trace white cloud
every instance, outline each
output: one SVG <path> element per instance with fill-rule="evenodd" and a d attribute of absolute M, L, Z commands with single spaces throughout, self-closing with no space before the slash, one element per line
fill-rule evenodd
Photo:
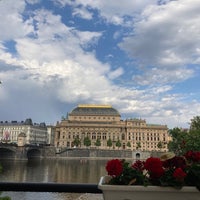
<path fill-rule="evenodd" d="M 78 31 L 74 31 L 74 32 L 79 40 L 80 44 L 84 47 L 86 48 L 90 46 L 96 45 L 98 43 L 98 39 L 102 36 L 102 33 L 98 32 L 80 31 L 82 32 Z"/>
<path fill-rule="evenodd" d="M 169 68 L 165 67 L 165 68 L 160 67 L 160 68 L 145 69 L 147 70 L 141 75 L 137 75 L 133 76 L 133 80 L 139 84 L 140 85 L 149 85 L 166 84 L 171 84 L 186 80 L 193 76 L 194 75 L 194 71 L 192 69 L 188 69 L 183 67 L 177 68 Z"/>
<path fill-rule="evenodd" d="M 109 79 L 112 79 L 110 80 L 117 78 L 123 74 L 124 72 L 123 68 L 119 67 L 121 68 L 118 68 L 115 70 L 111 72 L 109 73 L 111 74 L 108 74 Z"/>
<path fill-rule="evenodd" d="M 16 39 L 16 49 L 20 58 L 24 60 L 36 60 L 40 63 L 45 62 L 58 61 L 63 60 L 67 58 L 72 59 L 76 59 L 77 55 L 83 54 L 83 50 L 80 46 L 86 47 L 94 45 L 98 42 L 98 38 L 100 37 L 102 33 L 85 31 L 85 32 L 78 31 L 68 27 L 64 25 L 61 21 L 61 17 L 57 15 L 54 15 L 50 12 L 45 10 L 41 10 L 34 13 L 33 20 L 29 19 L 29 21 L 32 21 L 32 26 L 36 26 L 36 27 L 33 33 L 34 37 L 27 37 Z"/>
<path fill-rule="evenodd" d="M 155 64 L 166 64 L 165 59 L 163 63 L 163 58 L 167 59 L 171 60 L 171 64 L 183 64 L 188 61 L 193 62 L 190 57 L 196 55 L 196 51 L 200 41 L 200 29 L 198 23 L 200 16 L 199 12 L 200 2 L 195 0 L 189 2 L 186 0 L 180 1 L 173 1 L 168 4 L 161 6 L 151 6 L 147 7 L 142 16 L 141 20 L 135 24 L 134 35 L 127 37 L 121 45 L 121 47 L 128 51 L 130 55 L 139 59 Z"/>
<path fill-rule="evenodd" d="M 135 1 L 127 0 L 123 1 L 89 0 L 70 1 L 58 0 L 63 7 L 66 3 L 72 5 L 74 10 L 74 15 L 90 20 L 93 15 L 92 10 L 97 10 L 101 18 L 110 23 L 120 25 L 121 30 L 115 32 L 114 39 L 120 39 L 124 32 L 123 25 L 130 25 L 134 16 L 142 12 L 143 14 L 139 21 L 131 25 L 134 29 L 133 35 L 125 38 L 120 47 L 129 53 L 139 64 L 137 69 L 133 68 L 136 72 L 133 78 L 133 84 L 129 87 L 115 84 L 115 79 L 125 77 L 124 82 L 129 75 L 123 65 L 115 70 L 111 64 L 101 62 L 95 55 L 100 37 L 106 37 L 105 31 L 109 26 L 104 27 L 105 32 L 80 31 L 73 27 L 69 27 L 63 23 L 61 15 L 42 9 L 31 11 L 23 18 L 25 6 L 24 2 L 20 1 L 12 5 L 10 0 L 4 5 L 9 14 L 2 17 L 7 24 L 1 23 L 0 28 L 6 32 L 0 34 L 0 78 L 3 82 L 0 88 L 1 113 L 7 116 L 6 107 L 10 106 L 11 113 L 9 117 L 14 117 L 18 115 L 26 117 L 26 113 L 45 119 L 50 117 L 48 113 L 52 113 L 54 119 L 70 111 L 65 106 L 74 105 L 80 103 L 107 103 L 118 109 L 123 116 L 146 118 L 147 122 L 175 125 L 184 124 L 199 111 L 199 102 L 187 102 L 183 97 L 190 94 L 172 94 L 173 88 L 171 83 L 186 80 L 194 75 L 194 68 L 189 69 L 188 63 L 199 63 L 199 28 L 198 24 L 199 16 L 196 11 L 199 7 L 199 2 L 193 0 L 190 4 L 185 1 L 169 2 L 161 6 L 154 5 L 156 1 L 139 0 Z M 3 41 L 12 39 L 15 43 L 15 53 L 9 52 Z M 115 60 L 115 51 L 106 53 Z M 93 51 L 88 51 L 89 47 L 93 47 Z M 140 85 L 147 85 L 150 87 L 140 87 Z M 37 1 L 30 1 L 36 4 Z M 0 11 L 4 12 L 0 6 Z M 9 22 L 11 17 L 13 21 Z"/>
<path fill-rule="evenodd" d="M 79 8 L 75 8 L 72 14 L 73 16 L 77 16 L 81 18 L 89 20 L 92 19 L 93 16 L 91 15 L 94 15 L 85 8 L 83 7 Z"/>
<path fill-rule="evenodd" d="M 150 0 L 135 0 L 129 1 L 131 0 L 116 1 L 115 2 L 106 0 L 77 0 L 73 1 L 65 0 L 56 0 L 56 2 L 63 6 L 67 4 L 73 6 L 75 10 L 79 7 L 82 6 L 82 7 L 94 9 L 98 10 L 100 14 L 107 22 L 112 23 L 118 25 L 126 25 L 130 23 L 129 19 L 127 22 L 126 16 L 132 16 L 141 12 L 144 8 L 145 7 L 152 4 L 156 4 L 157 0 L 148 1 Z"/>
<path fill-rule="evenodd" d="M 161 82 L 166 83 L 172 81 L 182 81 L 187 79 L 193 75 L 193 70 L 186 66 L 189 64 L 193 64 L 198 62 L 199 58 L 198 46 L 200 45 L 200 28 L 199 24 L 200 16 L 199 12 L 200 6 L 200 2 L 196 0 L 191 1 L 183 0 L 181 1 L 172 1 L 161 6 L 153 5 L 146 7 L 141 16 L 141 20 L 134 24 L 134 31 L 131 36 L 126 37 L 120 45 L 123 50 L 127 51 L 129 55 L 143 65 L 154 66 L 158 69 L 156 71 L 148 68 L 145 69 L 144 77 L 140 75 L 133 78 L 141 84 L 149 84 L 152 80 L 152 83 Z"/>
<path fill-rule="evenodd" d="M 0 1 L 0 18 L 2 19 L 0 25 L 0 40 L 10 40 L 10 39 L 22 37 L 28 34 L 32 31 L 32 28 L 28 23 L 24 22 L 22 14 L 24 11 L 26 5 L 24 1 L 18 1 L 14 2 L 13 0 L 7 0 L 5 1 Z"/>

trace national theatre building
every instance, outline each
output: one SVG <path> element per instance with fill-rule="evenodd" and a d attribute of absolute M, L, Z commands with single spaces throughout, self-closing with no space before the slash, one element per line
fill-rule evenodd
<path fill-rule="evenodd" d="M 167 151 L 167 143 L 169 142 L 170 138 L 168 134 L 168 130 L 167 125 L 147 124 L 145 120 L 139 119 L 130 119 L 122 120 L 120 114 L 116 109 L 109 105 L 86 105 L 80 104 L 70 112 L 66 118 L 61 120 L 61 122 L 57 122 L 55 129 L 55 146 L 59 148 L 71 148 L 75 147 L 82 148 L 86 148 L 85 139 L 90 141 L 88 147 L 92 148 L 107 149 L 127 149 L 134 150 L 138 149 L 144 151 Z"/>

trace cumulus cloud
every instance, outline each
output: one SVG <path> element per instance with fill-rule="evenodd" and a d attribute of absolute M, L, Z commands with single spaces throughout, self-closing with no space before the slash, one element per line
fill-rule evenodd
<path fill-rule="evenodd" d="M 92 19 L 93 16 L 91 15 L 94 15 L 85 8 L 83 7 L 79 8 L 75 8 L 72 14 L 73 16 L 77 16 L 81 18 L 89 20 Z"/>
<path fill-rule="evenodd" d="M 141 84 L 149 84 L 149 82 L 161 82 L 165 83 L 173 81 L 183 81 L 193 76 L 194 71 L 186 65 L 197 63 L 199 59 L 199 54 L 198 47 L 200 44 L 200 27 L 198 21 L 200 20 L 200 16 L 199 12 L 200 2 L 195 0 L 189 2 L 186 0 L 180 1 L 171 1 L 165 4 L 159 6 L 153 5 L 146 7 L 141 16 L 139 21 L 135 23 L 133 31 L 131 35 L 124 38 L 123 42 L 119 45 L 122 49 L 128 52 L 129 56 L 135 59 L 144 66 L 146 65 L 144 76 L 136 76 L 133 78 Z M 146 79 L 143 82 L 142 79 Z M 155 67 L 148 67 L 153 66 Z"/>
<path fill-rule="evenodd" d="M 109 89 L 110 85 L 109 80 L 108 81 L 105 74 L 113 74 L 108 64 L 104 64 L 97 60 L 93 52 L 85 52 L 84 49 L 91 45 L 95 45 L 102 33 L 85 31 L 79 31 L 68 27 L 62 23 L 59 15 L 53 15 L 52 12 L 45 10 L 36 10 L 29 19 L 27 19 L 34 29 L 30 35 L 30 36 L 15 39 L 16 43 L 15 47 L 18 55 L 18 57 L 13 57 L 10 53 L 6 53 L 3 44 L 2 47 L 2 53 L 0 58 L 4 64 L 19 67 L 20 74 L 14 78 L 20 82 L 20 79 L 27 77 L 32 82 L 36 81 L 36 84 L 39 90 L 42 88 L 49 88 L 49 86 L 56 86 L 54 92 L 57 99 L 64 102 L 74 102 L 83 99 L 90 99 L 93 95 L 97 96 L 104 91 Z M 99 87 L 99 83 L 101 83 L 101 87 Z M 98 91 L 95 90 L 98 86 Z M 47 93 L 52 92 L 48 90 Z M 30 89 L 32 86 L 30 83 Z"/>
<path fill-rule="evenodd" d="M 157 0 L 151 0 L 153 1 L 145 0 L 131 0 L 133 1 L 127 0 L 123 0 L 123 4 L 121 1 L 117 1 L 113 2 L 114 1 L 100 0 L 93 0 L 95 1 L 87 0 L 77 0 L 73 1 L 67 0 L 56 0 L 55 3 L 58 3 L 63 6 L 68 5 L 70 5 L 74 7 L 75 11 L 77 10 L 77 7 L 89 8 L 91 9 L 98 10 L 98 11 L 102 18 L 104 18 L 107 22 L 112 23 L 118 25 L 129 25 L 132 20 L 132 17 L 137 14 L 141 12 L 144 8 L 145 7 L 152 4 L 156 4 Z M 79 15 L 80 17 L 83 15 Z"/>
<path fill-rule="evenodd" d="M 123 68 L 119 67 L 121 68 L 118 68 L 115 70 L 111 72 L 110 73 L 108 76 L 111 80 L 116 78 L 122 75 L 124 71 Z"/>
<path fill-rule="evenodd" d="M 171 84 L 183 81 L 188 79 L 194 75 L 194 70 L 185 68 L 186 67 L 172 68 L 162 68 L 162 66 L 159 68 L 154 68 L 148 69 L 141 75 L 137 75 L 133 76 L 133 80 L 139 84 L 140 85 L 145 85 L 168 84 L 170 83 Z"/>
<path fill-rule="evenodd" d="M 56 8 L 70 6 L 72 11 L 70 20 L 75 20 L 69 26 L 64 23 L 66 16 L 62 16 L 57 12 L 43 8 L 36 8 L 32 10 L 27 10 L 26 3 L 33 4 L 43 2 L 35 0 L 17 1 L 13 4 L 11 0 L 7 0 L 0 9 L 0 15 L 4 22 L 0 24 L 1 30 L 6 30 L 0 33 L 0 79 L 4 81 L 0 88 L 1 113 L 3 113 L 5 118 L 13 120 L 17 117 L 26 118 L 28 113 L 38 121 L 37 117 L 45 121 L 56 121 L 78 103 L 97 103 L 110 104 L 117 108 L 126 117 L 140 117 L 145 118 L 150 122 L 174 125 L 183 124 L 195 115 L 200 106 L 198 101 L 189 102 L 183 97 L 191 95 L 182 93 L 177 94 L 173 93 L 173 84 L 187 80 L 193 76 L 196 70 L 188 64 L 199 64 L 199 15 L 197 11 L 200 5 L 198 1 L 191 0 L 189 4 L 186 0 L 178 1 L 160 1 L 158 6 L 157 1 L 139 0 L 132 1 L 128 0 L 115 2 L 103 0 L 78 0 L 74 1 L 66 0 L 58 0 L 54 1 Z M 74 24 L 79 17 L 88 22 L 96 20 L 101 24 L 96 31 L 86 27 L 82 29 Z M 110 45 L 114 43 L 111 51 L 107 51 L 105 58 L 111 57 L 109 64 L 101 60 L 99 55 Z M 114 38 L 114 42 L 107 44 L 99 44 L 108 34 L 108 29 L 111 24 L 112 30 L 109 34 Z M 123 51 L 127 52 L 133 62 L 126 69 L 125 65 L 127 61 L 122 55 Z M 117 47 L 116 41 L 121 41 L 120 46 L 122 51 L 116 53 Z M 117 57 L 121 58 L 122 63 L 114 63 Z M 121 78 L 125 84 L 117 84 Z M 8 41 L 12 41 L 12 51 L 10 45 Z M 10 112 L 7 112 L 8 104 Z M 132 80 L 128 80 L 131 75 Z"/>
<path fill-rule="evenodd" d="M 0 40 L 10 40 L 14 38 L 21 37 L 23 37 L 28 34 L 32 31 L 32 28 L 28 23 L 24 22 L 22 14 L 23 14 L 24 10 L 26 5 L 24 1 L 20 1 L 14 4 L 12 0 L 7 0 L 6 2 L 2 1 L 0 1 L 0 18 L 2 19 L 0 25 L 0 30 L 2 30 L 0 33 Z"/>

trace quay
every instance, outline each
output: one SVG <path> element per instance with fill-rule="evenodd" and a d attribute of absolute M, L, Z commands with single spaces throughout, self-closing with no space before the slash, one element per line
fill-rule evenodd
<path fill-rule="evenodd" d="M 89 158 L 101 158 L 117 158 L 134 159 L 132 160 L 141 159 L 145 159 L 151 156 L 160 156 L 162 152 L 156 151 L 145 151 L 135 150 L 133 151 L 129 150 L 107 149 L 108 150 L 101 149 L 79 148 L 63 148 L 59 151 L 53 146 L 34 146 L 32 145 L 21 147 L 16 146 L 7 144 L 0 144 L 0 157 L 3 159 L 17 159 L 21 160 L 32 159 L 39 159 L 66 158 L 82 158 L 80 159 Z"/>

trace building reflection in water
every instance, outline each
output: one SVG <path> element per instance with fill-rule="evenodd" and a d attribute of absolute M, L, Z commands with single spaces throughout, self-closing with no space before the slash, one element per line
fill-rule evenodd
<path fill-rule="evenodd" d="M 4 170 L 0 175 L 0 181 L 26 182 L 46 182 L 69 183 L 98 183 L 100 177 L 106 173 L 105 169 L 105 165 L 108 160 L 95 160 L 73 159 L 54 159 L 50 160 L 34 160 L 26 161 L 8 160 L 4 160 L 0 161 L 2 165 Z"/>

